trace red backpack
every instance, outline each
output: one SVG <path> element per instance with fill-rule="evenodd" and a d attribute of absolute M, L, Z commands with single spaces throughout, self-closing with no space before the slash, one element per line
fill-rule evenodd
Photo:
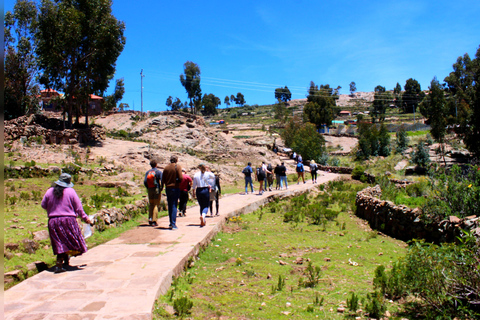
<path fill-rule="evenodd" d="M 156 171 L 153 169 L 151 169 L 147 174 L 147 184 L 148 188 L 156 188 L 158 185 L 156 177 Z"/>

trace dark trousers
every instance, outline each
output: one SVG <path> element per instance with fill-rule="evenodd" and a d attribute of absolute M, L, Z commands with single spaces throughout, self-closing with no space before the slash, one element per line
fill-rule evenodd
<path fill-rule="evenodd" d="M 179 210 L 181 213 L 185 214 L 187 206 L 188 198 L 189 200 L 189 195 L 188 191 L 180 191 L 180 195 Z"/>

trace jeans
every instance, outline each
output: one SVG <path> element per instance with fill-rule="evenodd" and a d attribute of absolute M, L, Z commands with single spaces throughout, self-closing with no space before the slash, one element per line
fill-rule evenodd
<path fill-rule="evenodd" d="M 180 194 L 180 189 L 178 188 L 166 188 L 167 201 L 169 217 L 170 221 L 170 227 L 176 227 L 176 221 L 177 211 L 178 201 Z"/>
<path fill-rule="evenodd" d="M 208 187 L 204 187 L 206 188 L 197 188 L 196 191 L 196 195 L 200 208 L 200 215 L 206 216 L 208 212 L 210 201 L 210 197 Z"/>
<path fill-rule="evenodd" d="M 245 177 L 245 193 L 248 193 L 248 185 L 250 185 L 252 194 L 254 192 L 253 189 L 253 185 L 252 178 L 251 176 L 249 177 Z"/>
<path fill-rule="evenodd" d="M 285 183 L 285 187 L 288 187 L 287 178 L 287 176 L 280 176 L 280 187 L 283 188 L 283 182 Z"/>

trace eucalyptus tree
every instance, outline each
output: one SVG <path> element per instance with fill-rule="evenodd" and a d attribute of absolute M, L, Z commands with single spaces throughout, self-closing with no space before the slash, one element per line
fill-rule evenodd
<path fill-rule="evenodd" d="M 420 83 L 416 80 L 411 78 L 406 81 L 404 88 L 405 90 L 402 95 L 402 106 L 404 113 L 415 113 L 419 103 L 423 100 L 424 94 L 421 89 Z"/>
<path fill-rule="evenodd" d="M 349 85 L 350 91 L 351 96 L 353 96 L 354 92 L 356 92 L 357 88 L 356 87 L 356 83 L 352 81 Z"/>
<path fill-rule="evenodd" d="M 185 89 L 190 100 L 189 104 L 191 108 L 191 113 L 196 114 L 197 112 L 197 108 L 199 108 L 199 102 L 201 102 L 201 91 L 200 82 L 201 78 L 200 76 L 201 72 L 199 67 L 195 62 L 187 61 L 184 65 L 184 74 L 180 74 L 180 81 L 182 85 Z"/>
<path fill-rule="evenodd" d="M 40 81 L 45 87 L 55 89 L 64 92 L 68 116 L 68 123 L 71 127 L 73 114 L 75 111 L 77 124 L 82 107 L 86 117 L 86 122 L 88 126 L 88 101 L 91 94 L 103 95 L 115 72 L 117 59 L 123 50 L 126 40 L 124 36 L 125 24 L 114 17 L 112 13 L 112 0 L 43 0 L 41 4 L 36 37 L 38 61 L 43 73 Z"/>
<path fill-rule="evenodd" d="M 334 89 L 330 88 L 329 84 L 324 85 L 320 85 L 320 89 L 312 80 L 310 86 L 307 97 L 307 102 L 304 107 L 303 113 L 304 121 L 306 122 L 310 122 L 316 125 L 317 129 L 323 124 L 330 126 L 335 118 L 336 114 L 335 100 L 338 98 L 338 95 L 334 93 Z"/>
<path fill-rule="evenodd" d="M 5 12 L 4 23 L 4 112 L 5 119 L 12 119 L 26 114 L 35 112 L 39 105 L 38 97 L 39 93 L 39 87 L 37 82 L 38 70 L 38 66 L 35 51 L 35 35 L 38 23 L 38 9 L 34 1 L 26 0 L 17 0 L 12 11 Z"/>
<path fill-rule="evenodd" d="M 204 94 L 202 101 L 203 108 L 202 113 L 205 115 L 216 115 L 218 106 L 221 104 L 221 100 L 213 94 Z"/>
<path fill-rule="evenodd" d="M 385 87 L 379 85 L 375 87 L 374 92 L 374 97 L 372 114 L 371 115 L 374 123 L 377 120 L 382 123 L 385 119 L 385 117 L 386 111 L 392 99 L 392 97 L 390 93 L 386 91 Z"/>
<path fill-rule="evenodd" d="M 439 143 L 441 147 L 442 155 L 445 162 L 445 138 L 447 131 L 446 127 L 447 125 L 447 109 L 445 96 L 443 86 L 439 82 L 435 76 L 430 83 L 429 93 L 420 104 L 420 111 L 430 124 L 431 128 L 430 132 L 435 141 Z"/>

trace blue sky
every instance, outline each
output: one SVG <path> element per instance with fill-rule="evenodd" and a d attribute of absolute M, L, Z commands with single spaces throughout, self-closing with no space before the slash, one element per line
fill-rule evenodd
<path fill-rule="evenodd" d="M 140 72 L 143 68 L 143 110 L 159 111 L 167 109 L 165 103 L 168 96 L 178 97 L 183 101 L 187 101 L 187 95 L 179 80 L 185 61 L 197 62 L 201 70 L 201 93 L 214 93 L 223 102 L 226 95 L 243 93 L 247 104 L 270 104 L 275 102 L 274 88 L 289 86 L 293 99 L 305 98 L 310 81 L 342 88 L 340 93 L 348 95 L 350 82 L 354 81 L 358 91 L 373 91 L 378 84 L 392 90 L 398 81 L 403 87 L 408 77 L 420 81 L 422 89 L 427 89 L 434 75 L 441 81 L 447 76 L 458 56 L 468 53 L 472 58 L 480 44 L 480 0 L 443 1 L 317 1 L 296 0 L 286 1 L 180 1 L 146 0 L 141 1 L 113 0 L 113 14 L 126 24 L 126 46 L 118 60 L 115 78 L 124 78 L 126 91 L 122 101 L 135 110 L 141 110 L 141 83 Z M 11 10 L 15 0 L 5 0 L 4 11 Z M 113 81 L 107 93 L 111 93 L 115 85 Z"/>

